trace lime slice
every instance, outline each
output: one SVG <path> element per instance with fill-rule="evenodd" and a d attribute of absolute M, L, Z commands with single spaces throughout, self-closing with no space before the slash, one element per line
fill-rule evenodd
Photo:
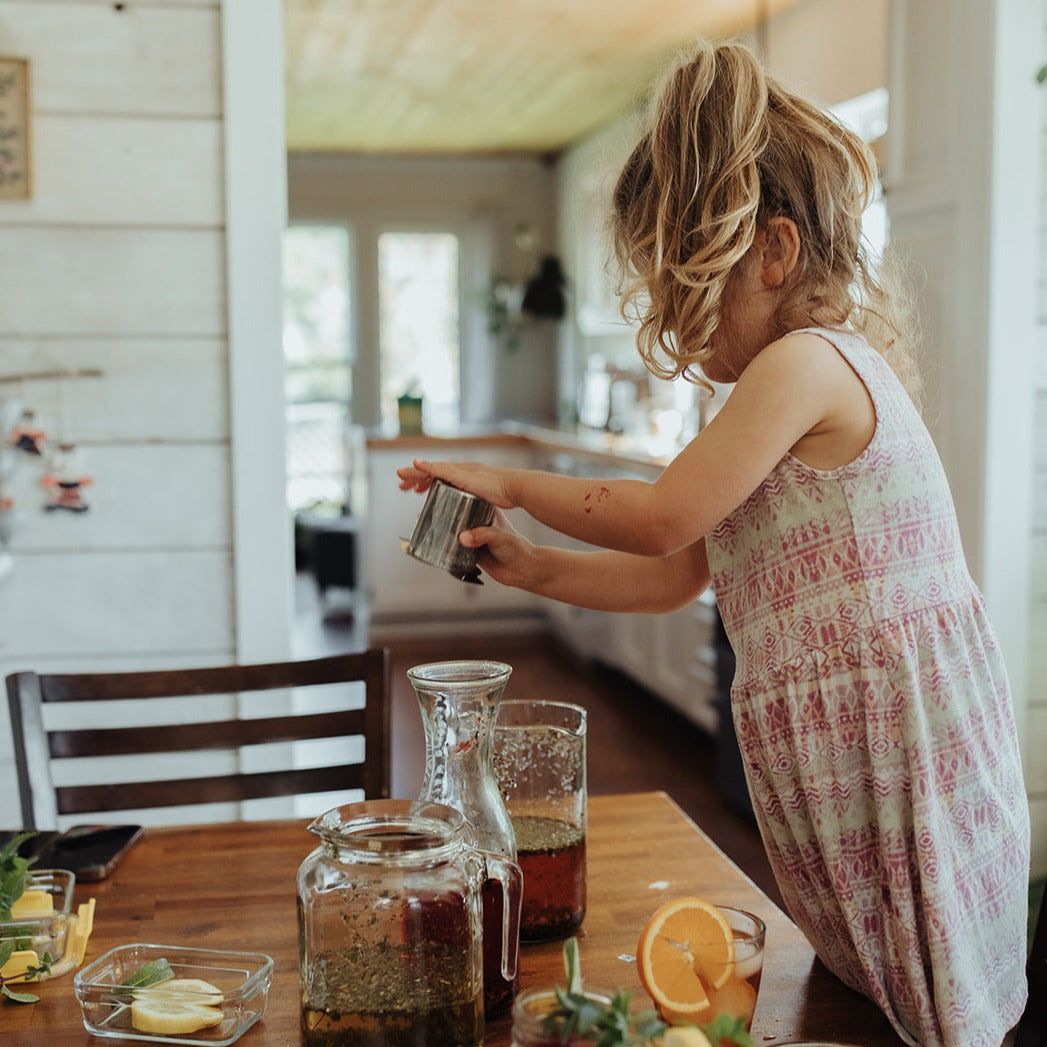
<path fill-rule="evenodd" d="M 136 988 L 143 987 L 168 980 L 174 978 L 174 972 L 166 958 L 162 957 L 146 964 L 121 983 L 124 986 Z"/>
<path fill-rule="evenodd" d="M 177 998 L 166 998 L 163 994 L 143 993 L 137 996 L 131 1007 L 131 1024 L 137 1031 L 167 1035 L 191 1033 L 220 1024 L 224 1015 L 220 1009 L 187 1002 Z"/>
<path fill-rule="evenodd" d="M 224 998 L 223 993 L 214 985 L 202 979 L 192 978 L 172 978 L 140 990 L 135 994 L 138 999 L 147 995 L 164 999 L 175 999 L 204 1006 L 216 1006 L 222 1003 Z"/>

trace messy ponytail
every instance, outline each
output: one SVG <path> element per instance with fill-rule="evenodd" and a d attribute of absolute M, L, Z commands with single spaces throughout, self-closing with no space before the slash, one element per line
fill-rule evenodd
<path fill-rule="evenodd" d="M 639 322 L 638 349 L 649 371 L 663 378 L 685 377 L 704 385 L 700 370 L 716 355 L 710 341 L 720 321 L 727 279 L 769 219 L 781 216 L 795 221 L 800 235 L 800 260 L 782 290 L 774 318 L 776 337 L 804 326 L 848 326 L 860 332 L 886 357 L 914 396 L 917 386 L 905 296 L 889 295 L 870 265 L 861 235 L 861 218 L 876 189 L 876 164 L 862 139 L 819 109 L 791 94 L 764 73 L 752 52 L 741 44 L 703 42 L 665 77 L 655 96 L 650 124 L 621 172 L 613 195 L 612 234 L 619 267 L 623 316 Z"/>

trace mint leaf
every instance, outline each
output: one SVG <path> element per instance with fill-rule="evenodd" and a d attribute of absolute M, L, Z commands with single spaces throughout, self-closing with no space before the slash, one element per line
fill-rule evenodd
<path fill-rule="evenodd" d="M 26 980 L 40 980 L 45 976 L 50 974 L 55 960 L 48 950 L 44 954 L 39 966 L 29 966 L 26 972 Z"/>
<path fill-rule="evenodd" d="M 725 1013 L 721 1013 L 709 1024 L 703 1027 L 703 1031 L 715 1047 L 724 1042 L 733 1043 L 741 1047 L 753 1047 L 753 1041 L 742 1019 L 733 1017 Z"/>
<path fill-rule="evenodd" d="M 6 984 L 0 985 L 0 993 L 7 999 L 15 1003 L 24 1004 L 28 1004 L 38 1002 L 39 998 L 37 995 L 31 993 L 14 991 L 8 988 Z"/>
<path fill-rule="evenodd" d="M 595 1041 L 597 1047 L 629 1047 L 646 1043 L 661 1034 L 667 1027 L 652 1010 L 630 1014 L 631 995 L 620 989 L 616 991 L 610 1003 L 606 1004 L 585 994 L 582 983 L 577 940 L 573 937 L 565 941 L 562 949 L 568 988 L 554 987 L 558 1007 L 545 1016 L 544 1024 L 548 1035 L 557 1037 L 561 1044 L 568 1044 L 575 1037 L 586 1037 Z"/>
<path fill-rule="evenodd" d="M 24 891 L 29 861 L 17 855 L 18 849 L 24 841 L 36 835 L 35 830 L 17 835 L 9 841 L 0 852 L 0 921 L 11 920 L 11 907 Z"/>
<path fill-rule="evenodd" d="M 571 994 L 577 994 L 582 992 L 582 980 L 580 966 L 580 959 L 577 940 L 575 937 L 570 937 L 564 943 L 562 949 L 567 985 L 567 992 Z"/>

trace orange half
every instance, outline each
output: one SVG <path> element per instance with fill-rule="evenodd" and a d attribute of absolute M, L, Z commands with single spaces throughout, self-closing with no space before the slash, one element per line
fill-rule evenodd
<path fill-rule="evenodd" d="M 667 902 L 650 917 L 641 933 L 637 948 L 638 977 L 665 1020 L 697 1022 L 711 1010 L 710 993 L 722 988 L 731 976 L 734 960 L 734 942 L 732 929 L 716 907 L 701 899 L 690 897 Z"/>

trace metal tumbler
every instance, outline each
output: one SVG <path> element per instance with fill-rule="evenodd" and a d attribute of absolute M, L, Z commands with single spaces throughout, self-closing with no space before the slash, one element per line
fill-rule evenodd
<path fill-rule="evenodd" d="M 474 527 L 490 525 L 494 517 L 494 508 L 490 503 L 440 480 L 433 480 L 411 538 L 403 547 L 408 554 L 425 563 L 442 568 L 461 581 L 481 584 L 477 563 L 477 550 L 463 547 L 457 539 L 460 532 Z"/>

